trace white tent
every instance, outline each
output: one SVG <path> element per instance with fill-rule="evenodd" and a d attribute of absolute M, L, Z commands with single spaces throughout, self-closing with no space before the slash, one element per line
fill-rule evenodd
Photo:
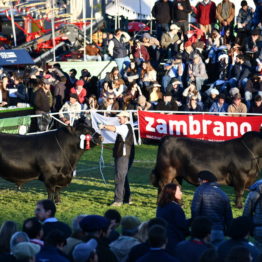
<path fill-rule="evenodd" d="M 130 20 L 145 19 L 152 19 L 151 12 L 152 9 L 156 1 L 157 0 L 114 0 L 107 6 L 106 13 L 112 16 L 122 16 L 126 17 Z M 229 0 L 231 1 L 235 4 L 236 10 L 236 15 L 237 15 L 241 6 L 240 5 L 241 1 L 239 0 Z M 192 6 L 196 6 L 197 3 L 201 1 L 202 0 L 190 0 L 191 7 Z M 250 6 L 255 9 L 255 6 L 253 0 L 247 0 L 249 6 Z M 213 1 L 217 4 L 221 2 L 223 0 L 211 0 Z"/>

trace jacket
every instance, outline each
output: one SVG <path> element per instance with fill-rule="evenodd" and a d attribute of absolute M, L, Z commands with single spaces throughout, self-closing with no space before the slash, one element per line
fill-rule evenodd
<path fill-rule="evenodd" d="M 163 34 L 161 38 L 161 44 L 162 48 L 166 48 L 165 49 L 169 47 L 170 45 L 175 44 L 176 44 L 176 43 L 179 39 L 178 35 L 170 36 L 172 35 L 168 32 L 167 32 Z"/>
<path fill-rule="evenodd" d="M 226 20 L 228 24 L 229 23 L 233 22 L 235 15 L 235 5 L 231 2 L 229 0 L 229 6 L 230 4 L 229 11 L 229 16 Z M 216 17 L 219 21 L 220 23 L 225 20 L 223 18 L 221 15 L 222 13 L 222 6 L 224 2 L 224 0 L 219 4 L 218 5 L 216 11 Z"/>
<path fill-rule="evenodd" d="M 228 116 L 238 117 L 239 116 L 243 116 L 243 112 L 244 114 L 247 113 L 247 106 L 243 103 L 242 102 L 238 105 L 237 105 L 233 103 L 229 105 L 228 109 L 228 113 L 241 113 L 239 115 L 235 114 L 230 115 L 230 114 Z"/>
<path fill-rule="evenodd" d="M 167 230 L 168 242 L 166 247 L 167 251 L 171 252 L 171 254 L 174 253 L 174 247 L 181 241 L 185 239 L 185 238 L 189 233 L 188 224 L 186 220 L 185 214 L 183 210 L 180 206 L 180 205 L 175 202 L 171 202 L 163 206 L 159 206 L 157 207 L 156 216 L 158 218 L 162 218 L 168 223 Z"/>
<path fill-rule="evenodd" d="M 121 262 L 125 262 L 132 247 L 136 246 L 137 245 L 141 243 L 136 239 L 136 238 L 128 236 L 120 236 L 119 238 L 110 244 L 110 248 L 117 258 L 118 261 Z"/>
<path fill-rule="evenodd" d="M 196 6 L 197 14 L 197 20 L 199 24 L 204 25 L 209 25 L 215 23 L 216 19 L 216 5 L 213 1 L 209 1 L 206 5 L 203 0 L 202 2 L 198 2 L 200 3 Z"/>
<path fill-rule="evenodd" d="M 224 230 L 229 227 L 232 220 L 232 212 L 229 199 L 227 195 L 220 189 L 216 183 L 204 183 L 198 187 L 194 194 L 191 207 L 192 219 L 196 218 L 198 216 L 207 216 L 212 222 L 212 228 L 219 230 Z"/>
<path fill-rule="evenodd" d="M 189 66 L 189 72 L 191 71 L 193 76 L 196 78 L 197 77 L 204 79 L 208 79 L 208 76 L 206 71 L 206 67 L 204 63 L 201 58 L 200 63 L 190 63 Z"/>
<path fill-rule="evenodd" d="M 173 20 L 177 22 L 178 21 L 188 21 L 188 15 L 192 10 L 189 0 L 174 0 L 173 5 L 173 7 L 172 12 L 173 12 L 172 16 Z M 182 5 L 184 9 L 179 11 L 178 6 L 180 4 Z"/>
<path fill-rule="evenodd" d="M 50 262 L 69 262 L 69 261 L 58 248 L 51 246 L 44 246 L 41 250 L 36 256 L 36 262 L 43 262 L 41 261 Z"/>
<path fill-rule="evenodd" d="M 258 226 L 262 226 L 262 180 L 258 180 L 257 182 L 250 187 L 250 192 L 249 192 L 245 202 L 243 213 L 243 216 L 247 216 L 251 218 L 253 220 L 253 224 Z"/>
<path fill-rule="evenodd" d="M 152 9 L 152 16 L 156 19 L 157 23 L 162 24 L 168 24 L 171 22 L 172 16 L 172 8 L 171 3 L 170 1 L 166 2 L 164 2 L 161 0 L 156 2 Z"/>
<path fill-rule="evenodd" d="M 168 254 L 165 250 L 161 249 L 157 249 L 155 250 L 151 250 L 142 257 L 137 260 L 137 262 L 161 262 L 159 261 L 166 262 L 179 262 L 176 258 Z"/>
<path fill-rule="evenodd" d="M 204 252 L 206 250 L 212 247 L 212 245 L 210 244 L 208 244 L 201 240 L 197 239 L 188 239 L 190 240 L 185 240 L 181 242 L 176 246 L 175 253 L 180 262 L 197 262 L 200 260 L 199 259 Z"/>
<path fill-rule="evenodd" d="M 35 109 L 36 113 L 37 111 L 41 111 L 47 113 L 50 111 L 51 105 L 50 100 L 52 97 L 51 92 L 45 93 L 43 89 L 41 88 L 39 88 L 34 94 L 33 104 L 34 104 Z"/>

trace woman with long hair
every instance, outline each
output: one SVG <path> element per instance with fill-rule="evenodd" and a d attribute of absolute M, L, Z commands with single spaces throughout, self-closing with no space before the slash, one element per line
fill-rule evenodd
<path fill-rule="evenodd" d="M 11 221 L 5 221 L 2 225 L 0 229 L 0 256 L 4 254 L 2 253 L 9 253 L 10 251 L 10 240 L 12 236 L 16 231 L 17 233 L 17 226 L 15 222 Z"/>
<path fill-rule="evenodd" d="M 177 243 L 184 240 L 189 233 L 188 223 L 186 219 L 185 214 L 179 203 L 182 198 L 182 192 L 180 186 L 175 184 L 166 184 L 160 194 L 156 213 L 156 217 L 165 219 L 168 224 L 167 228 L 168 242 L 166 247 L 167 251 L 174 254 L 175 247 Z"/>
<path fill-rule="evenodd" d="M 155 69 L 152 66 L 150 62 L 143 62 L 141 66 L 142 70 L 141 69 L 140 80 L 140 86 L 144 85 L 143 86 L 145 90 L 146 89 L 147 93 L 149 88 L 151 84 L 151 83 L 157 81 L 157 73 Z"/>

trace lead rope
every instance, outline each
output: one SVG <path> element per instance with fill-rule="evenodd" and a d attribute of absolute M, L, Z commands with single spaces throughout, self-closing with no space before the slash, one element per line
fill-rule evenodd
<path fill-rule="evenodd" d="M 102 170 L 105 166 L 105 164 L 103 156 L 104 148 L 103 143 L 101 143 L 101 150 L 99 162 L 99 167 L 100 173 L 102 177 L 104 184 L 107 184 Z"/>
<path fill-rule="evenodd" d="M 258 171 L 259 171 L 259 164 L 258 159 L 261 157 L 258 156 L 257 158 L 255 155 L 251 150 L 246 144 L 245 142 L 241 140 L 241 142 L 243 145 L 249 152 L 252 156 L 255 161 Z"/>

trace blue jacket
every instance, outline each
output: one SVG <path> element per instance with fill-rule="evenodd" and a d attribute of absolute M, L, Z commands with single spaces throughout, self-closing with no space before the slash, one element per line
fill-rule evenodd
<path fill-rule="evenodd" d="M 192 220 L 198 216 L 205 216 L 209 218 L 212 223 L 212 229 L 225 230 L 230 224 L 232 220 L 232 212 L 229 199 L 227 195 L 222 191 L 216 183 L 204 183 L 198 187 L 194 194 L 191 207 Z"/>
<path fill-rule="evenodd" d="M 36 256 L 36 262 L 43 262 L 41 261 L 50 262 L 70 262 L 63 254 L 58 248 L 51 246 L 44 246 L 41 250 Z"/>
<path fill-rule="evenodd" d="M 212 247 L 212 245 L 206 243 L 200 240 L 190 239 L 191 240 L 186 240 L 181 242 L 176 246 L 175 255 L 181 262 L 198 262 L 200 257 L 204 251 Z"/>
<path fill-rule="evenodd" d="M 141 258 L 136 261 L 138 262 L 172 262 L 180 262 L 177 259 L 170 255 L 165 251 L 161 249 L 157 249 L 159 250 L 151 250 L 142 257 Z"/>
<path fill-rule="evenodd" d="M 167 230 L 168 242 L 166 248 L 168 252 L 172 254 L 174 253 L 174 249 L 177 243 L 185 239 L 185 238 L 189 233 L 188 224 L 186 219 L 185 214 L 180 205 L 175 202 L 172 202 L 167 204 L 162 207 L 158 206 L 157 208 L 156 217 L 165 219 L 168 224 Z"/>
<path fill-rule="evenodd" d="M 230 251 L 233 247 L 239 246 L 246 247 L 250 252 L 253 259 L 252 260 L 252 261 L 256 261 L 256 257 L 258 256 L 259 252 L 257 248 L 252 243 L 245 239 L 233 240 L 235 239 L 228 239 L 230 240 L 226 240 L 219 245 L 218 248 L 218 254 L 220 259 L 219 261 L 223 262 Z"/>

